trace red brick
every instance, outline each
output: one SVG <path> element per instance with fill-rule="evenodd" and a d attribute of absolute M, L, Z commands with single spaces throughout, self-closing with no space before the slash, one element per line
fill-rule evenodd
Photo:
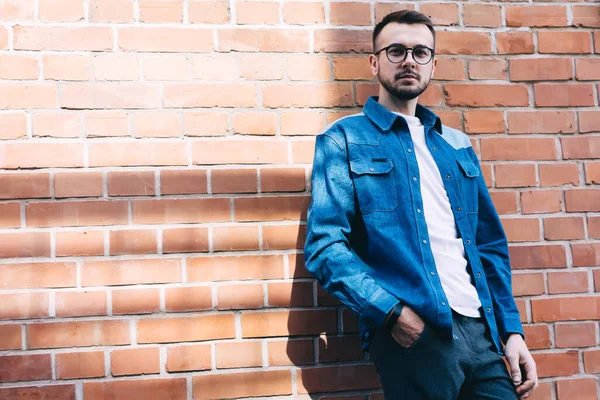
<path fill-rule="evenodd" d="M 51 202 L 37 203 L 33 202 L 26 205 L 26 218 L 28 227 L 56 227 L 79 226 L 102 225 L 119 225 L 128 223 L 128 206 L 126 201 L 74 201 L 70 202 Z"/>
<path fill-rule="evenodd" d="M 167 229 L 163 230 L 163 253 L 175 253 L 198 252 L 205 252 L 209 251 L 208 228 L 175 228 L 173 229 Z"/>
<path fill-rule="evenodd" d="M 586 184 L 596 184 L 600 183 L 600 162 L 594 162 L 590 163 L 585 163 L 584 167 L 585 167 Z"/>
<path fill-rule="evenodd" d="M 163 166 L 184 165 L 188 165 L 187 145 L 182 142 L 140 142 L 119 141 L 115 142 L 89 143 L 89 164 L 91 167 L 112 166 Z"/>
<path fill-rule="evenodd" d="M 21 138 L 27 136 L 27 119 L 25 114 L 20 113 L 16 114 L 4 114 L 0 115 L 0 138 L 5 139 L 14 139 Z"/>
<path fill-rule="evenodd" d="M 507 32 L 497 32 L 496 37 L 498 52 L 500 54 L 530 54 L 534 53 L 533 32 L 512 31 Z"/>
<path fill-rule="evenodd" d="M 592 378 L 585 378 L 581 379 L 577 379 L 561 380 L 557 381 L 557 394 L 559 400 L 577 399 L 578 400 L 597 400 L 598 398 L 597 381 Z"/>
<path fill-rule="evenodd" d="M 159 399 L 172 400 L 186 398 L 187 394 L 186 378 L 168 378 L 166 379 L 157 379 L 127 380 L 103 382 L 85 382 L 83 386 L 83 395 L 86 400 L 113 400 L 142 398 L 147 399 Z"/>
<path fill-rule="evenodd" d="M 108 192 L 109 196 L 151 196 L 155 195 L 155 176 L 153 171 L 121 171 L 117 172 L 108 172 Z"/>
<path fill-rule="evenodd" d="M 534 84 L 535 105 L 539 107 L 586 106 L 594 106 L 593 88 L 592 84 L 580 84 L 558 83 L 546 83 L 542 84 Z"/>
<path fill-rule="evenodd" d="M 49 257 L 51 254 L 50 232 L 20 232 L 18 233 L 4 233 L 0 234 L 0 257 L 5 258 L 34 257 Z"/>
<path fill-rule="evenodd" d="M 583 293 L 588 292 L 589 289 L 587 272 L 583 271 L 577 271 L 575 272 L 552 272 L 548 273 L 548 290 L 549 294 L 574 293 Z"/>
<path fill-rule="evenodd" d="M 4 324 L 0 326 L 0 335 L 3 339 L 0 342 L 0 350 L 20 350 L 22 347 L 22 330 L 20 324 Z M 0 396 L 2 393 L 0 390 Z"/>
<path fill-rule="evenodd" d="M 229 373 L 207 374 L 193 377 L 193 394 L 195 399 L 215 399 L 288 395 L 292 394 L 292 378 L 290 370 L 276 370 L 272 371 L 242 372 Z"/>
<path fill-rule="evenodd" d="M 223 164 L 255 164 L 284 163 L 288 163 L 288 141 L 276 140 L 271 139 L 267 141 L 258 139 L 252 140 L 201 141 L 192 142 L 192 156 L 194 164 L 208 165 Z"/>
<path fill-rule="evenodd" d="M 264 298 L 263 287 L 259 284 L 249 284 L 247 285 L 233 285 L 219 286 L 217 294 L 218 308 L 219 310 L 242 309 L 251 309 L 262 308 L 264 304 Z"/>
<path fill-rule="evenodd" d="M 57 379 L 73 379 L 105 377 L 105 356 L 103 351 L 92 351 L 90 352 L 60 353 L 56 355 L 56 375 Z"/>
<path fill-rule="evenodd" d="M 110 232 L 110 255 L 143 254 L 157 254 L 157 235 L 155 230 L 139 229 L 131 230 L 114 230 Z"/>
<path fill-rule="evenodd" d="M 362 26 L 371 25 L 370 16 L 370 5 L 366 3 L 352 2 L 332 2 L 330 5 L 330 20 L 332 25 L 343 25 Z"/>
<path fill-rule="evenodd" d="M 541 273 L 522 273 L 518 274 L 512 274 L 512 291 L 514 296 L 520 296 L 539 295 L 545 293 L 544 275 Z"/>
<path fill-rule="evenodd" d="M 557 348 L 582 347 L 589 347 L 597 345 L 595 324 L 592 322 L 577 322 L 579 323 L 559 324 L 555 324 L 555 340 Z"/>
<path fill-rule="evenodd" d="M 31 319 L 49 317 L 49 294 L 42 292 L 34 292 L 30 293 L 0 294 L 0 320 Z"/>
<path fill-rule="evenodd" d="M 485 107 L 512 106 L 528 106 L 529 102 L 529 95 L 526 87 L 521 85 L 476 84 L 447 84 L 444 88 L 447 105 L 452 106 Z"/>
<path fill-rule="evenodd" d="M 325 23 L 325 17 L 324 4 L 320 2 L 288 1 L 283 2 L 283 21 L 288 24 L 308 24 Z"/>
<path fill-rule="evenodd" d="M 593 189 L 582 189 L 580 190 L 565 190 L 565 196 L 566 208 L 567 212 L 584 212 L 589 211 L 596 212 L 600 211 L 600 191 Z"/>
<path fill-rule="evenodd" d="M 100 230 L 90 230 L 88 231 L 76 231 L 56 232 L 55 237 L 55 249 L 57 257 L 66 256 L 97 256 L 104 255 L 104 232 Z"/>
<path fill-rule="evenodd" d="M 325 126 L 324 112 L 320 111 L 306 110 L 287 110 L 281 112 L 280 119 L 280 130 L 282 135 L 309 135 L 313 136 L 322 132 Z"/>
<path fill-rule="evenodd" d="M 107 315 L 107 296 L 105 291 L 101 290 L 94 290 L 96 291 L 57 292 L 55 295 L 55 313 L 57 317 L 93 316 Z"/>
<path fill-rule="evenodd" d="M 249 83 L 195 83 L 193 84 L 170 84 L 165 87 L 164 101 L 165 107 L 170 108 L 225 107 L 255 107 L 257 100 L 256 94 L 257 90 L 255 84 Z M 181 164 L 186 165 L 187 161 Z"/>
<path fill-rule="evenodd" d="M 130 129 L 129 124 L 129 118 L 127 113 L 118 111 L 107 111 L 102 110 L 98 111 L 93 111 L 85 113 L 86 129 L 86 137 L 106 137 L 129 136 Z"/>
<path fill-rule="evenodd" d="M 520 27 L 524 26 L 529 27 L 558 27 L 567 26 L 567 8 L 564 6 L 546 6 L 528 5 L 526 6 L 508 6 L 506 9 L 506 25 L 510 27 Z"/>
<path fill-rule="evenodd" d="M 451 111 L 447 110 L 443 111 L 441 110 L 437 110 L 436 113 L 440 118 L 444 124 L 455 129 L 462 130 L 461 115 L 461 111 Z"/>
<path fill-rule="evenodd" d="M 561 191 L 557 190 L 540 190 L 538 191 L 527 191 L 521 193 L 522 214 L 541 213 L 561 212 L 562 196 Z"/>
<path fill-rule="evenodd" d="M 580 181 L 579 176 L 579 170 L 576 164 L 558 163 L 554 164 L 539 164 L 540 186 L 560 186 L 566 184 L 578 185 Z"/>
<path fill-rule="evenodd" d="M 500 5 L 475 4 L 467 3 L 463 5 L 463 19 L 466 26 L 472 26 L 493 28 L 502 26 L 503 19 Z"/>
<path fill-rule="evenodd" d="M 508 69 L 506 64 L 506 60 L 490 59 L 472 59 L 469 63 L 469 77 L 473 80 L 491 79 L 496 80 L 506 80 L 508 77 Z"/>
<path fill-rule="evenodd" d="M 223 136 L 227 133 L 229 129 L 228 114 L 223 112 L 213 112 L 212 110 L 209 112 L 187 111 L 184 112 L 184 134 L 187 136 Z"/>
<path fill-rule="evenodd" d="M 551 138 L 485 138 L 481 140 L 481 157 L 483 161 L 496 160 L 520 161 L 527 160 L 557 160 L 556 141 Z"/>
<path fill-rule="evenodd" d="M 591 59 L 587 58 L 585 59 L 576 59 L 576 74 L 577 80 L 600 80 L 600 59 Z"/>
<path fill-rule="evenodd" d="M 162 224 L 185 223 L 220 222 L 231 221 L 230 199 L 223 198 L 190 199 L 169 199 L 147 200 L 133 200 L 132 204 L 133 224 Z"/>
<path fill-rule="evenodd" d="M 332 363 L 354 361 L 359 361 L 363 359 L 363 354 L 361 346 L 361 341 L 359 336 L 351 335 L 353 336 L 334 336 L 322 338 L 319 341 L 319 362 L 324 363 Z"/>
<path fill-rule="evenodd" d="M 101 286 L 120 285 L 143 284 L 170 283 L 181 282 L 181 267 L 180 260 L 176 259 L 160 258 L 162 259 L 145 259 L 115 260 L 85 261 L 81 269 L 81 280 L 82 286 Z"/>
<path fill-rule="evenodd" d="M 392 3 L 375 3 L 375 22 L 377 23 L 381 22 L 384 17 L 388 14 L 392 12 L 404 10 L 406 9 L 415 10 L 416 8 L 414 3 L 399 3 L 396 2 Z"/>
<path fill-rule="evenodd" d="M 75 143 L 4 143 L 0 144 L 0 155 L 1 157 L 0 168 L 11 169 L 55 167 L 62 168 L 83 167 L 83 149 L 82 145 Z"/>
<path fill-rule="evenodd" d="M 533 355 L 537 368 L 538 377 L 541 378 L 561 376 L 570 376 L 579 373 L 579 357 L 577 351 L 569 351 L 562 353 L 553 353 L 533 354 Z"/>
<path fill-rule="evenodd" d="M 46 198 L 50 197 L 50 183 L 49 174 L 45 173 L 6 173 L 0 175 L 0 199 L 33 198 Z"/>
<path fill-rule="evenodd" d="M 187 53 L 196 52 L 209 52 L 213 50 L 213 36 L 211 30 L 179 27 L 175 28 L 169 27 L 126 27 L 128 28 L 118 28 L 119 48 L 124 51 L 153 52 L 183 52 Z"/>
<path fill-rule="evenodd" d="M 216 169 L 211 171 L 211 183 L 212 193 L 256 193 L 258 188 L 257 177 L 257 169 Z"/>
<path fill-rule="evenodd" d="M 140 21 L 145 22 L 182 22 L 183 18 L 183 2 L 179 0 L 162 1 L 158 0 L 142 0 L 139 5 L 140 7 Z"/>
<path fill-rule="evenodd" d="M 459 14 L 458 5 L 450 3 L 425 3 L 421 5 L 420 12 L 428 16 L 436 26 L 443 26 L 458 25 L 459 21 L 458 14 Z"/>
<path fill-rule="evenodd" d="M 316 29 L 314 35 L 314 51 L 321 53 L 348 53 L 352 52 L 359 53 L 366 53 L 372 51 L 372 35 L 370 31 L 366 30 L 350 30 L 328 29 Z"/>
<path fill-rule="evenodd" d="M 284 277 L 283 270 L 283 257 L 274 255 L 264 255 L 262 256 L 237 256 L 215 257 L 192 258 L 187 260 L 187 273 L 188 282 L 208 282 L 231 281 L 256 280 L 281 279 Z"/>
<path fill-rule="evenodd" d="M 459 58 L 455 58 L 439 57 L 438 60 L 438 64 L 434 73 L 433 79 L 440 80 L 466 80 L 465 67 L 465 61 Z"/>
<path fill-rule="evenodd" d="M 348 83 L 277 83 L 263 87 L 263 102 L 265 107 L 272 108 L 291 108 L 330 107 L 347 107 L 352 105 L 352 85 Z"/>
<path fill-rule="evenodd" d="M 4 1 L 0 6 L 0 20 L 5 21 L 33 21 L 34 17 L 34 3 L 30 1 L 12 0 Z"/>
<path fill-rule="evenodd" d="M 75 173 L 69 172 L 67 173 L 55 173 L 54 178 L 54 185 L 55 197 L 59 198 L 78 197 L 101 197 L 103 194 L 103 177 L 101 172 L 77 172 Z"/>
<path fill-rule="evenodd" d="M 260 112 L 248 112 L 234 113 L 232 119 L 232 130 L 234 134 L 266 136 L 272 136 L 276 134 L 277 116 L 274 112 Z"/>
<path fill-rule="evenodd" d="M 76 286 L 76 267 L 75 263 L 30 263 L 28 264 L 6 264 L 0 265 L 0 288 L 5 289 L 28 288 L 49 288 L 72 287 Z"/>
<path fill-rule="evenodd" d="M 274 282 L 268 284 L 268 306 L 273 307 L 309 307 L 313 306 L 313 282 L 296 282 L 292 283 L 284 282 Z"/>
<path fill-rule="evenodd" d="M 306 187 L 305 169 L 301 168 L 269 168 L 269 169 L 260 169 L 261 181 L 261 192 L 297 192 L 304 191 Z"/>
<path fill-rule="evenodd" d="M 33 115 L 33 126 L 32 128 L 34 137 L 48 137 L 71 138 L 76 138 L 80 136 L 80 117 L 74 113 L 41 113 Z"/>
<path fill-rule="evenodd" d="M 597 266 L 600 262 L 600 243 L 583 243 L 579 244 L 572 244 L 571 247 L 573 258 L 573 266 L 579 267 L 583 267 L 587 266 L 590 267 Z"/>
<path fill-rule="evenodd" d="M 517 198 L 515 192 L 491 192 L 490 195 L 496 209 L 499 214 L 513 214 L 517 212 Z"/>
<path fill-rule="evenodd" d="M 109 346 L 130 344 L 130 337 L 129 322 L 121 320 L 108 320 L 104 321 L 83 321 L 71 322 L 39 323 L 27 325 L 27 345 L 29 349 L 48 348 L 102 346 Z"/>
<path fill-rule="evenodd" d="M 306 368 L 299 371 L 298 382 L 298 392 L 303 394 L 308 393 L 328 392 L 350 390 L 356 390 L 375 389 L 380 387 L 380 381 L 374 365 L 371 364 L 367 365 L 357 365 L 326 367 Z"/>
<path fill-rule="evenodd" d="M 239 52 L 254 52 L 258 51 L 263 52 L 307 52 L 309 48 L 309 38 L 308 31 L 296 29 L 283 30 L 277 29 L 264 29 L 258 30 L 240 28 L 236 29 L 221 29 L 218 31 L 219 41 L 219 51 L 224 52 L 236 51 Z"/>
<path fill-rule="evenodd" d="M 219 369 L 235 368 L 256 367 L 262 366 L 262 343 L 259 341 L 236 342 L 216 343 L 216 367 Z"/>
<path fill-rule="evenodd" d="M 213 240 L 213 251 L 234 251 L 255 250 L 259 250 L 259 232 L 257 226 L 248 226 L 244 225 L 241 226 L 214 227 L 212 232 Z"/>
<path fill-rule="evenodd" d="M 270 341 L 268 342 L 269 364 L 271 366 L 286 366 L 299 365 L 314 364 L 314 348 L 312 339 L 298 339 L 296 340 L 284 340 Z"/>
<path fill-rule="evenodd" d="M 531 303 L 531 308 L 534 322 L 576 321 L 579 320 L 595 320 L 599 318 L 600 314 L 600 304 L 599 297 L 571 297 L 567 298 L 532 299 Z"/>
<path fill-rule="evenodd" d="M 551 348 L 552 344 L 550 336 L 550 331 L 547 325 L 527 325 L 523 327 L 527 346 L 530 350 L 541 349 L 547 349 Z"/>
<path fill-rule="evenodd" d="M 590 238 L 599 239 L 600 239 L 600 217 L 589 216 L 587 217 L 588 229 L 588 234 Z"/>
<path fill-rule="evenodd" d="M 349 310 L 345 309 L 342 313 L 343 333 L 358 333 L 359 331 L 358 320 L 354 314 Z"/>
<path fill-rule="evenodd" d="M 600 136 L 578 136 L 580 137 L 565 138 L 561 138 L 561 142 L 563 151 L 563 158 L 568 159 L 596 158 L 600 158 Z"/>
<path fill-rule="evenodd" d="M 160 172 L 160 179 L 161 185 L 160 190 L 162 194 L 202 194 L 207 193 L 207 172 L 204 170 L 164 170 Z"/>
<path fill-rule="evenodd" d="M 465 128 L 465 133 L 501 133 L 505 132 L 504 112 L 497 110 L 469 110 L 464 112 Z"/>
<path fill-rule="evenodd" d="M 111 374 L 114 376 L 160 373 L 160 362 L 159 347 L 150 347 L 148 348 L 120 349 L 111 351 Z"/>
<path fill-rule="evenodd" d="M 137 324 L 138 343 L 163 343 L 193 341 L 202 341 L 220 339 L 232 339 L 235 335 L 235 323 L 233 314 L 220 314 L 183 318 L 163 318 L 141 319 Z"/>
<path fill-rule="evenodd" d="M 313 162 L 315 145 L 315 140 L 310 140 L 300 141 L 300 140 L 292 142 L 292 163 L 300 163 L 309 164 Z"/>
<path fill-rule="evenodd" d="M 30 381 L 35 380 L 47 380 L 52 378 L 51 359 L 50 354 L 38 354 L 34 355 L 20 355 L 0 356 L 0 382 Z"/>
<path fill-rule="evenodd" d="M 514 59 L 510 60 L 510 79 L 513 81 L 535 81 L 558 80 L 569 80 L 573 78 L 573 64 L 572 59 L 566 58 L 533 58 L 529 59 Z"/>
<path fill-rule="evenodd" d="M 234 199 L 235 220 L 242 222 L 265 221 L 277 221 L 290 220 L 295 221 L 302 220 L 306 220 L 306 213 L 310 202 L 310 198 L 305 196 L 291 196 L 287 197 L 268 197 L 246 198 Z"/>
<path fill-rule="evenodd" d="M 290 225 L 282 226 L 276 225 L 278 226 L 263 226 L 263 250 L 278 250 L 299 249 L 303 249 L 305 243 L 306 233 L 306 225 Z"/>
<path fill-rule="evenodd" d="M 591 52 L 591 39 L 590 32 L 572 31 L 538 31 L 538 39 L 539 53 L 542 54 L 546 53 L 553 54 L 583 54 Z"/>
<path fill-rule="evenodd" d="M 585 239 L 584 224 L 583 217 L 555 217 L 551 218 L 544 218 L 544 238 L 547 240 L 566 240 Z"/>
<path fill-rule="evenodd" d="M 198 286 L 194 287 L 165 288 L 165 309 L 169 312 L 183 312 L 208 310 L 212 309 L 212 291 L 210 287 L 206 286 Z"/>
<path fill-rule="evenodd" d="M 492 45 L 490 34 L 481 32 L 453 31 L 438 31 L 436 34 L 436 54 L 455 54 L 460 55 L 483 54 L 481 55 L 491 54 L 492 49 Z"/>
<path fill-rule="evenodd" d="M 496 187 L 500 188 L 507 187 L 517 187 L 536 186 L 536 179 L 535 164 L 496 164 L 495 167 Z"/>
<path fill-rule="evenodd" d="M 600 28 L 600 22 L 597 17 L 598 11 L 597 5 L 576 5 L 572 7 L 573 17 L 573 25 L 579 27 L 583 27 Z"/>
<path fill-rule="evenodd" d="M 566 268 L 567 265 L 565 247 L 561 245 L 535 245 L 531 246 L 510 246 L 509 249 L 512 267 L 514 269 L 536 269 L 559 268 Z"/>
<path fill-rule="evenodd" d="M 150 288 L 145 289 L 119 289 L 112 290 L 112 311 L 113 315 L 130 314 L 138 314 L 157 313 L 160 309 L 160 294 L 158 289 Z"/>
<path fill-rule="evenodd" d="M 600 373 L 600 350 L 591 350 L 583 352 L 584 369 L 586 373 Z"/>
<path fill-rule="evenodd" d="M 22 399 L 45 399 L 76 400 L 75 385 L 53 385 L 51 386 L 22 387 L 6 388 L 0 388 L 0 399 L 5 400 L 10 400 L 19 398 Z"/>
<path fill-rule="evenodd" d="M 502 220 L 502 224 L 509 242 L 515 242 L 540 241 L 540 235 L 539 220 L 531 218 L 507 218 Z"/>
<path fill-rule="evenodd" d="M 202 0 L 200 1 L 193 1 L 188 4 L 189 10 L 189 16 L 190 22 L 195 23 L 222 24 L 230 21 L 230 17 L 229 2 L 225 1 L 206 1 Z"/>
<path fill-rule="evenodd" d="M 64 51 L 102 51 L 111 50 L 113 46 L 113 37 L 111 29 L 107 27 L 81 26 L 77 27 L 53 26 L 20 26 L 18 25 L 14 27 L 14 50 L 41 50 Z"/>
<path fill-rule="evenodd" d="M 242 337 L 246 338 L 261 337 L 285 336 L 306 335 L 315 335 L 323 333 L 337 333 L 337 324 L 335 311 L 331 310 L 304 310 L 302 311 L 255 312 L 242 314 Z"/>
<path fill-rule="evenodd" d="M 333 71 L 335 80 L 373 80 L 373 74 L 367 57 L 361 56 L 347 56 L 343 57 L 333 57 Z M 327 75 L 325 80 L 329 80 L 329 75 Z M 329 66 L 327 62 L 327 71 Z"/>
<path fill-rule="evenodd" d="M 569 111 L 550 111 L 536 110 L 535 112 L 521 111 L 508 111 L 508 125 L 509 133 L 513 134 L 534 133 L 574 133 L 576 129 L 575 114 Z"/>
<path fill-rule="evenodd" d="M 212 366 L 211 345 L 188 345 L 184 346 L 169 347 L 167 350 L 167 359 L 166 368 L 167 372 L 193 371 L 210 370 Z"/>

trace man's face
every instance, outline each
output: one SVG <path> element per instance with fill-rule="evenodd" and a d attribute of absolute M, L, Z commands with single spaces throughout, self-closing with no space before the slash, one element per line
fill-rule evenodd
<path fill-rule="evenodd" d="M 377 55 L 371 55 L 370 60 L 372 72 L 377 76 L 382 86 L 393 96 L 401 100 L 411 100 L 419 96 L 428 86 L 438 59 L 433 59 L 425 65 L 418 64 L 414 59 L 413 53 L 409 51 L 404 61 L 398 64 L 390 62 L 384 50 Z M 408 48 L 412 48 L 419 45 L 434 48 L 434 37 L 425 24 L 401 24 L 392 22 L 385 26 L 377 38 L 375 52 L 392 44 L 400 44 Z"/>

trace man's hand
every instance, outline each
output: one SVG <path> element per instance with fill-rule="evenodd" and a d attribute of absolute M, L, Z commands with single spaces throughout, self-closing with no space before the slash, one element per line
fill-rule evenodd
<path fill-rule="evenodd" d="M 525 399 L 529 397 L 538 386 L 538 381 L 535 361 L 533 359 L 522 337 L 518 334 L 511 334 L 508 339 L 505 348 L 505 355 L 510 367 L 510 374 L 516 387 L 516 392 L 520 399 Z M 524 378 L 521 374 L 524 373 Z"/>
<path fill-rule="evenodd" d="M 411 346 L 420 336 L 424 329 L 425 324 L 421 318 L 409 307 L 405 305 L 402 309 L 401 314 L 392 329 L 391 334 L 395 341 L 401 346 L 407 348 Z"/>

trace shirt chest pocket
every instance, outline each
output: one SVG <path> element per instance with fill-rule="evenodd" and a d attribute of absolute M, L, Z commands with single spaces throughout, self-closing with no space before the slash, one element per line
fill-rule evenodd
<path fill-rule="evenodd" d="M 475 164 L 469 161 L 461 160 L 457 160 L 459 166 L 462 173 L 460 181 L 461 190 L 465 206 L 466 212 L 478 212 L 478 179 L 480 175 L 480 170 Z"/>
<path fill-rule="evenodd" d="M 397 205 L 397 200 L 393 164 L 391 160 L 374 161 L 368 160 L 356 160 L 350 162 L 350 167 L 361 214 L 367 214 L 375 212 L 386 212 L 393 211 Z"/>

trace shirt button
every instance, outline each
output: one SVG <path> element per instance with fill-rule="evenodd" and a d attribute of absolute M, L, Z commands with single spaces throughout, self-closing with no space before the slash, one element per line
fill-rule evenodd
<path fill-rule="evenodd" d="M 423 242 L 422 240 L 423 244 L 427 244 L 427 240 L 423 240 Z"/>
<path fill-rule="evenodd" d="M 436 275 L 435 272 L 430 272 L 431 276 L 435 276 Z"/>
<path fill-rule="evenodd" d="M 410 153 L 412 152 L 412 149 L 409 148 L 408 150 L 407 148 L 407 152 Z"/>
<path fill-rule="evenodd" d="M 466 240 L 466 243 L 469 244 L 471 243 L 471 240 Z"/>
<path fill-rule="evenodd" d="M 450 174 L 446 175 L 446 179 L 450 179 L 452 177 L 449 175 Z"/>
<path fill-rule="evenodd" d="M 477 277 L 481 277 L 481 273 L 477 273 Z"/>
<path fill-rule="evenodd" d="M 421 209 L 417 209 L 417 213 L 421 213 Z"/>
<path fill-rule="evenodd" d="M 441 304 L 442 306 L 446 306 L 446 302 L 442 302 Z"/>
<path fill-rule="evenodd" d="M 433 151 L 436 151 L 436 148 L 434 147 L 430 149 Z"/>
<path fill-rule="evenodd" d="M 417 181 L 417 177 L 413 177 L 413 179 L 412 177 L 413 181 L 417 182 L 415 181 Z"/>
<path fill-rule="evenodd" d="M 491 308 L 488 307 L 486 310 L 487 312 L 491 312 Z"/>
<path fill-rule="evenodd" d="M 459 212 L 462 211 L 462 208 L 459 207 L 455 209 Z"/>
<path fill-rule="evenodd" d="M 374 168 L 369 168 L 370 173 L 371 172 L 374 172 Z"/>

